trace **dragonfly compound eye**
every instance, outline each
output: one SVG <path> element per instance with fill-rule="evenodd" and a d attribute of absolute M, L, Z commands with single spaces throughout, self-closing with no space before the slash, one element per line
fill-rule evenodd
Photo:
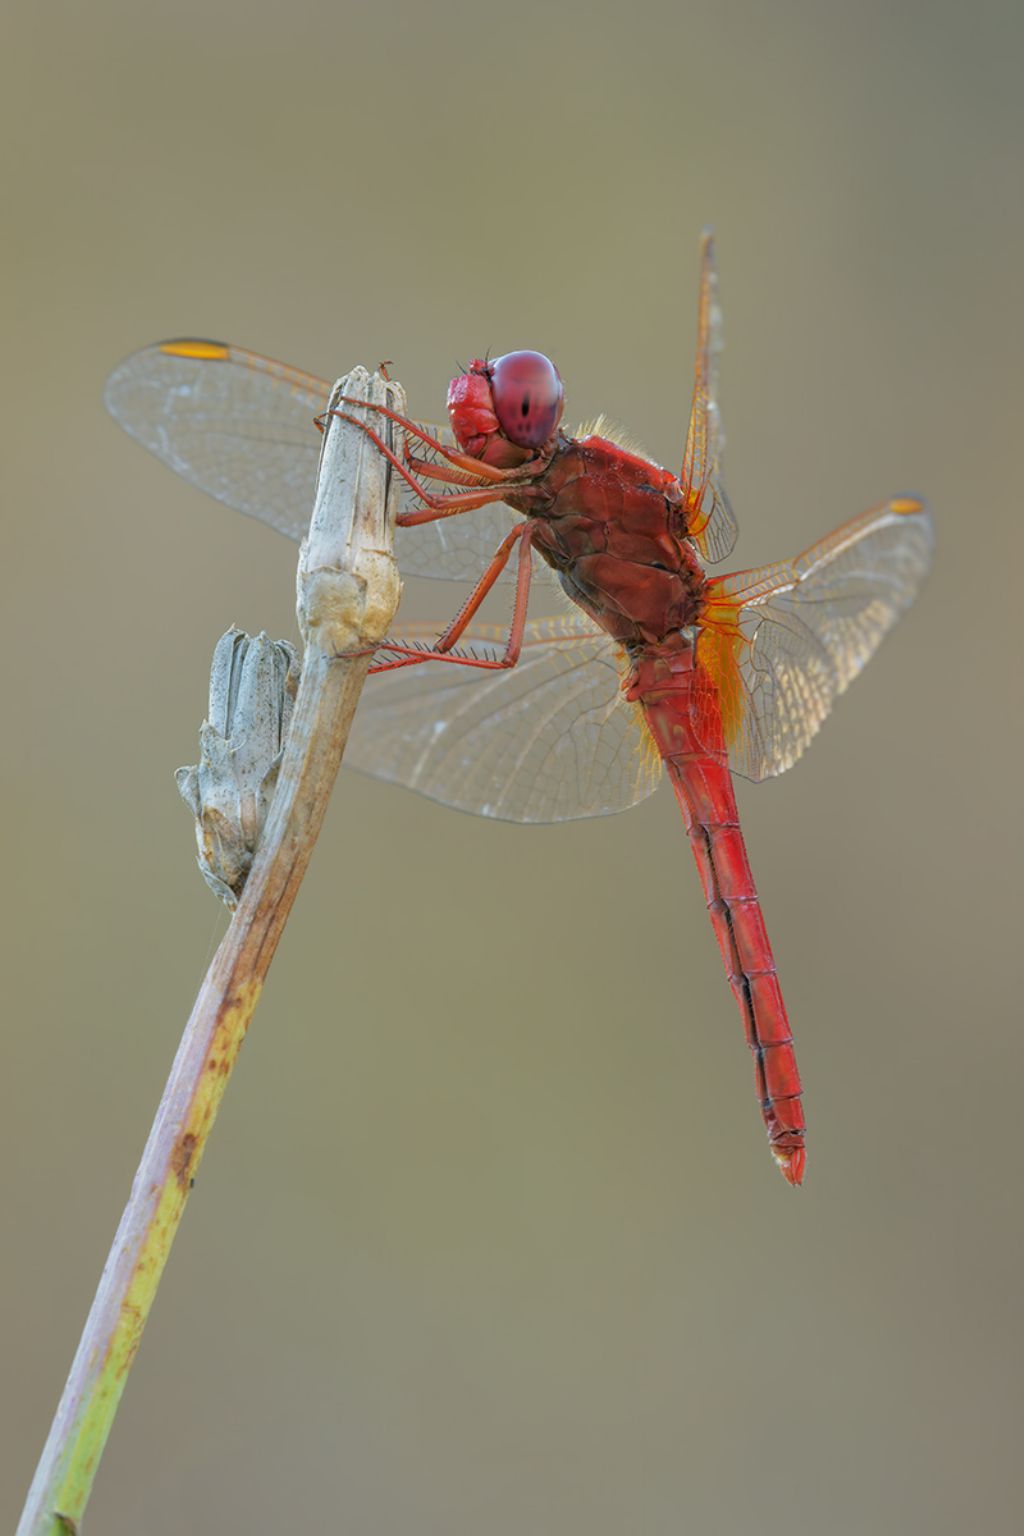
<path fill-rule="evenodd" d="M 564 395 L 561 379 L 553 363 L 545 355 L 532 351 L 518 351 L 499 357 L 489 368 L 495 411 L 503 433 L 511 442 L 523 448 L 537 449 L 554 434 L 562 415 Z"/>

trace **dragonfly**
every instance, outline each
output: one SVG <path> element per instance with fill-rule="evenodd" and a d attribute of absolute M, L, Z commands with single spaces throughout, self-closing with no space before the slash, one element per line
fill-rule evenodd
<path fill-rule="evenodd" d="M 707 571 L 731 554 L 738 526 L 720 476 L 723 435 L 718 400 L 721 324 L 713 238 L 705 230 L 701 248 L 697 348 L 690 419 L 679 474 L 654 464 L 629 437 L 602 417 L 570 435 L 563 429 L 564 387 L 556 366 L 538 351 L 474 360 L 449 384 L 446 426 L 414 421 L 380 406 L 354 413 L 342 398 L 333 411 L 357 423 L 388 459 L 402 487 L 395 546 L 400 573 L 473 584 L 449 624 L 397 627 L 376 653 L 346 751 L 346 764 L 464 811 L 520 823 L 554 822 L 621 811 L 641 801 L 667 775 L 682 812 L 713 929 L 752 1055 L 757 1098 L 773 1157 L 788 1183 L 800 1185 L 806 1168 L 806 1129 L 793 1036 L 742 833 L 732 775 L 759 781 L 785 771 L 802 755 L 833 706 L 916 595 L 929 564 L 934 535 L 927 507 L 918 496 L 898 495 L 845 523 L 794 559 L 722 575 Z M 325 380 L 228 343 L 189 338 L 156 343 L 128 357 L 107 380 L 105 405 L 128 433 L 189 482 L 298 541 L 308 527 L 322 430 L 332 388 Z M 508 629 L 479 618 L 487 593 L 503 582 L 515 588 Z M 552 617 L 529 617 L 530 597 L 551 607 Z"/>

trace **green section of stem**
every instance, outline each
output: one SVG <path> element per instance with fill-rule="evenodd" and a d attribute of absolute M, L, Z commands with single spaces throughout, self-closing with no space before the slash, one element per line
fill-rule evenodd
<path fill-rule="evenodd" d="M 78 1528 L 93 1482 L 211 1127 L 237 1055 L 261 993 L 261 983 L 253 980 L 234 989 L 216 1010 L 203 1052 L 185 1053 L 188 1031 L 160 1111 L 176 1104 L 175 1079 L 182 1066 L 194 1072 L 194 1087 L 183 1119 L 173 1128 L 157 1118 L 97 1295 L 39 1471 L 46 1474 L 44 1486 L 34 1485 L 20 1530 L 35 1536 L 62 1536 Z M 230 931 L 214 960 L 189 1025 L 199 1025 L 211 982 L 216 983 L 234 935 Z M 164 1157 L 163 1183 L 152 1183 L 152 1153 Z M 136 1241 L 132 1235 L 139 1230 L 136 1205 L 141 1200 L 149 1214 Z M 120 1298 L 106 1296 L 126 1273 Z"/>

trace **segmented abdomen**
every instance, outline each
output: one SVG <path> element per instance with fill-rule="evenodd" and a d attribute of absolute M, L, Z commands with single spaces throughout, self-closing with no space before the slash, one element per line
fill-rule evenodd
<path fill-rule="evenodd" d="M 805 1134 L 800 1081 L 786 1009 L 740 827 L 715 684 L 698 666 L 695 647 L 678 641 L 671 649 L 654 649 L 636 657 L 626 688 L 627 696 L 640 704 L 679 801 L 700 875 L 711 919 L 755 1062 L 756 1090 L 773 1154 L 789 1183 L 800 1184 L 805 1167 Z"/>

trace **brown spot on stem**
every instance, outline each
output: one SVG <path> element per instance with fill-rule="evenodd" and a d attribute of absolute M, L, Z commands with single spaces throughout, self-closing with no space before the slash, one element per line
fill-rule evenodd
<path fill-rule="evenodd" d="M 191 1132 L 185 1132 L 179 1138 L 172 1151 L 171 1163 L 179 1186 L 183 1189 L 188 1186 L 190 1177 L 190 1169 L 197 1145 L 197 1136 Z"/>
<path fill-rule="evenodd" d="M 62 1532 L 68 1533 L 68 1536 L 78 1536 L 79 1528 L 77 1521 L 72 1517 L 59 1511 L 53 1511 L 53 1518 L 58 1524 Z"/>

